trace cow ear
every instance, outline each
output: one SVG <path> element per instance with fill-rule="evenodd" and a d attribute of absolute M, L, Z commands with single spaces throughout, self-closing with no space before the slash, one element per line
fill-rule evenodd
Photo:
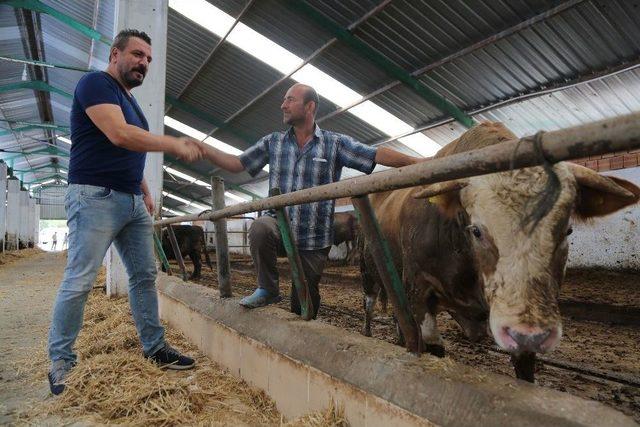
<path fill-rule="evenodd" d="M 460 200 L 460 190 L 469 184 L 467 180 L 454 180 L 428 185 L 419 190 L 412 196 L 417 199 L 426 198 L 432 203 L 436 205 L 443 214 L 448 217 L 454 217 L 458 211 L 462 208 Z"/>
<path fill-rule="evenodd" d="M 604 216 L 617 211 L 627 206 L 637 203 L 640 199 L 640 188 L 628 181 L 614 177 L 601 175 L 594 171 L 588 168 L 570 163 L 570 168 L 578 184 L 579 196 L 576 208 L 576 215 L 580 218 L 586 219 L 593 217 Z"/>

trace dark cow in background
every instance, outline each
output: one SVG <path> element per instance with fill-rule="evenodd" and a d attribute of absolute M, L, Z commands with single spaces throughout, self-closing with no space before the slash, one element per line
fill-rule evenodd
<path fill-rule="evenodd" d="M 201 275 L 202 262 L 201 261 L 201 253 L 204 252 L 206 263 L 213 270 L 212 263 L 206 250 L 206 246 L 203 227 L 190 225 L 172 225 L 180 251 L 184 259 L 188 255 L 194 265 L 194 270 L 190 278 L 193 279 L 198 279 Z M 168 259 L 175 259 L 175 255 L 168 235 L 168 231 L 164 228 L 162 236 L 162 247 Z M 162 271 L 166 271 L 163 265 Z"/>
<path fill-rule="evenodd" d="M 347 254 L 346 252 L 345 263 L 350 263 L 355 254 L 354 249 L 354 245 L 358 232 L 358 226 L 356 217 L 353 212 L 338 212 L 334 214 L 333 229 L 334 236 L 333 240 L 333 244 L 337 246 L 344 242 L 346 246 Z"/>
<path fill-rule="evenodd" d="M 444 355 L 444 344 L 436 325 L 436 313 L 447 310 L 470 340 L 477 340 L 489 330 L 498 346 L 510 352 L 518 378 L 533 382 L 535 353 L 551 351 L 563 337 L 558 301 L 559 290 L 564 277 L 568 251 L 567 236 L 571 231 L 571 219 L 581 221 L 612 213 L 640 200 L 640 188 L 625 180 L 602 176 L 589 169 L 566 162 L 541 167 L 534 167 L 370 195 L 370 199 L 384 235 L 388 242 L 427 350 L 437 355 Z M 471 150 L 517 138 L 502 123 L 483 123 L 471 129 L 438 152 L 436 158 Z M 361 263 L 366 318 L 363 333 L 369 336 L 373 308 L 381 285 L 371 256 L 365 246 Z"/>

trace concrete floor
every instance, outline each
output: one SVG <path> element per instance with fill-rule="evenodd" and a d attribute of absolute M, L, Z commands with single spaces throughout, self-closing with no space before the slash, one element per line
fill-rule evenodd
<path fill-rule="evenodd" d="M 33 357 L 42 357 L 46 346 L 46 339 L 53 302 L 66 262 L 65 254 L 59 253 L 44 253 L 18 260 L 8 265 L 0 265 L 0 348 L 2 352 L 0 359 L 0 425 L 13 424 L 16 420 L 17 412 L 29 402 L 46 398 L 49 394 L 45 371 L 41 375 L 42 380 L 35 383 L 28 383 L 18 376 L 16 366 L 17 361 L 31 359 L 25 352 L 31 352 Z"/>

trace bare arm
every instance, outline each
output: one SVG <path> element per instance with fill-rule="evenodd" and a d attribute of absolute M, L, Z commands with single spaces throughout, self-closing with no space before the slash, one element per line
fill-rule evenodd
<path fill-rule="evenodd" d="M 115 145 L 135 152 L 166 152 L 180 158 L 190 161 L 197 160 L 200 156 L 200 151 L 195 144 L 196 140 L 189 138 L 178 138 L 153 134 L 145 130 L 127 123 L 119 106 L 112 104 L 97 104 L 86 109 L 86 113 L 92 121 L 107 137 Z"/>
<path fill-rule="evenodd" d="M 144 196 L 151 196 L 151 194 L 149 190 L 148 185 L 145 178 L 144 177 L 141 183 L 141 189 L 143 193 Z"/>
<path fill-rule="evenodd" d="M 203 143 L 199 143 L 200 147 L 203 153 L 203 157 L 205 158 L 215 165 L 232 173 L 238 173 L 244 171 L 245 167 L 240 161 L 239 157 L 222 151 L 214 147 L 212 147 Z"/>
<path fill-rule="evenodd" d="M 375 162 L 382 165 L 392 167 L 400 167 L 409 165 L 424 161 L 424 158 L 413 157 L 388 148 L 382 147 L 378 147 L 376 155 Z"/>

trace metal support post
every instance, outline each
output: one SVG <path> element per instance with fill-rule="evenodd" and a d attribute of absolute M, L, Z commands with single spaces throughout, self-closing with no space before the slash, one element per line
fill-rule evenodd
<path fill-rule="evenodd" d="M 169 262 L 164 251 L 162 247 L 161 241 L 156 230 L 154 230 L 153 235 L 154 245 L 156 253 L 161 262 L 165 269 L 168 275 L 172 275 Z"/>
<path fill-rule="evenodd" d="M 392 303 L 395 315 L 405 340 L 407 349 L 414 353 L 420 354 L 422 350 L 421 336 L 416 321 L 411 313 L 407 297 L 404 288 L 394 264 L 388 244 L 382 234 L 374 212 L 367 196 L 360 196 L 351 199 L 367 245 L 375 262 L 377 270 L 388 296 Z"/>
<path fill-rule="evenodd" d="M 172 247 L 176 259 L 180 267 L 182 274 L 183 281 L 187 281 L 188 277 L 186 272 L 186 268 L 184 262 L 174 231 L 170 224 L 167 228 L 168 237 Z"/>
<path fill-rule="evenodd" d="M 230 264 L 228 247 L 227 224 L 225 217 L 214 221 L 215 228 L 217 269 L 218 287 L 221 298 L 228 298 L 232 296 L 230 280 Z M 224 180 L 218 176 L 211 177 L 212 197 L 212 206 L 214 211 L 224 209 L 225 207 L 224 192 L 225 194 Z"/>
<path fill-rule="evenodd" d="M 5 162 L 0 161 L 0 253 L 3 253 L 5 249 L 6 220 L 7 209 L 6 205 L 7 183 L 7 170 L 8 168 Z"/>
<path fill-rule="evenodd" d="M 304 272 L 296 244 L 291 232 L 289 218 L 285 208 L 276 209 L 277 222 L 281 233 L 283 244 L 287 254 L 292 272 L 291 277 L 300 302 L 301 312 L 301 317 L 305 320 L 310 320 L 313 316 L 314 308 L 310 296 L 308 284 L 305 277 Z M 272 188 L 269 192 L 269 197 L 280 195 L 281 193 L 279 188 Z"/>

